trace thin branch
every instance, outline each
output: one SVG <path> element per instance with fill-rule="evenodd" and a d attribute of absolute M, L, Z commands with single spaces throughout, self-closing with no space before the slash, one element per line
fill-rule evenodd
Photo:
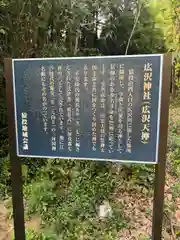
<path fill-rule="evenodd" d="M 170 219 L 171 232 L 173 239 L 174 240 L 176 240 L 176 236 L 174 232 L 174 227 L 173 226 L 172 219 Z"/>
<path fill-rule="evenodd" d="M 94 21 L 87 23 L 80 23 L 80 25 L 81 27 L 90 26 L 96 23 L 97 24 L 105 26 L 107 24 L 105 23 L 100 20 L 98 21 Z"/>
<path fill-rule="evenodd" d="M 164 213 L 165 215 L 168 220 L 169 220 L 170 224 L 171 232 L 173 240 L 176 240 L 176 236 L 174 232 L 174 227 L 172 222 L 172 218 L 169 216 L 168 215 L 165 211 Z"/>
<path fill-rule="evenodd" d="M 176 6 L 173 1 L 172 6 L 173 4 L 173 10 L 176 17 L 178 21 L 179 24 L 180 22 L 180 18 L 178 13 L 176 9 Z M 178 6 L 177 5 L 177 7 L 178 7 Z"/>
<path fill-rule="evenodd" d="M 143 4 L 141 4 L 139 8 L 139 10 L 135 19 L 133 27 L 129 38 L 128 41 L 125 52 L 125 55 L 127 55 L 131 40 L 135 31 L 137 25 L 140 15 L 142 7 Z"/>
<path fill-rule="evenodd" d="M 79 37 L 79 33 L 76 33 L 75 43 L 74 52 L 74 56 L 76 56 L 78 49 Z"/>

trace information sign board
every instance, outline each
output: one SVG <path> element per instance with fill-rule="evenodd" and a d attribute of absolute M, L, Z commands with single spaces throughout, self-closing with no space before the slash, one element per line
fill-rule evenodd
<path fill-rule="evenodd" d="M 159 131 L 161 100 L 163 55 L 158 54 L 154 55 L 117 56 L 107 57 L 102 56 L 94 57 L 64 58 L 30 59 L 12 59 L 15 114 L 17 149 L 17 155 L 33 157 L 89 159 L 128 162 L 153 163 L 157 163 L 158 159 Z"/>

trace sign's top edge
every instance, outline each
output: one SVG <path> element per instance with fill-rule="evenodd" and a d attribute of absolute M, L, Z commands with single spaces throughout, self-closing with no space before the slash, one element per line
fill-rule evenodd
<path fill-rule="evenodd" d="M 102 59 L 107 58 L 105 59 L 112 58 L 124 58 L 141 57 L 153 57 L 157 56 L 161 57 L 165 54 L 141 54 L 137 55 L 120 55 L 104 56 L 89 56 L 73 57 L 56 57 L 40 58 L 14 58 L 11 60 L 16 61 L 30 61 L 47 60 L 64 60 L 68 59 L 71 60 L 88 59 L 96 59 L 94 58 L 99 59 L 97 58 Z"/>

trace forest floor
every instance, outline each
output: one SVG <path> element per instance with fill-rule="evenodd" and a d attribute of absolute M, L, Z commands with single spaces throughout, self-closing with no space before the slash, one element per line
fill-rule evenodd
<path fill-rule="evenodd" d="M 9 212 L 7 208 L 6 208 L 4 203 L 2 201 L 0 204 L 0 240 L 12 240 L 13 232 L 13 225 L 12 221 L 8 219 Z M 40 225 L 41 221 L 39 217 L 37 216 L 33 216 L 30 220 L 26 222 L 26 227 L 29 229 L 31 229 L 36 232 L 40 231 Z"/>
<path fill-rule="evenodd" d="M 12 222 L 9 220 L 8 219 L 8 211 L 6 207 L 5 207 L 3 203 L 0 203 L 0 240 L 9 240 L 10 238 L 10 233 L 12 232 L 13 228 Z"/>
<path fill-rule="evenodd" d="M 149 196 L 149 198 L 142 193 L 138 193 L 135 191 L 131 191 L 121 190 L 118 196 L 119 201 L 121 201 L 123 205 L 123 210 L 126 218 L 128 218 L 128 229 L 123 229 L 120 233 L 120 239 L 127 240 L 145 240 L 150 238 L 152 231 L 152 216 L 153 202 L 153 198 Z M 165 214 L 163 228 L 163 240 L 171 240 L 180 239 L 175 236 L 175 233 L 180 230 L 180 197 L 173 198 L 173 186 L 179 183 L 179 179 L 172 177 L 168 172 L 166 176 L 165 195 Z"/>
<path fill-rule="evenodd" d="M 148 197 L 141 193 L 137 192 L 134 190 L 127 190 L 122 188 L 116 192 L 116 197 L 121 203 L 123 207 L 124 216 L 128 219 L 128 229 L 123 229 L 120 233 L 119 240 L 144 240 L 148 239 L 151 235 L 152 227 L 152 215 L 153 201 L 152 197 Z M 178 183 L 178 179 L 174 178 L 169 173 L 166 175 L 165 198 L 165 215 L 163 231 L 163 236 L 164 240 L 173 240 L 180 239 L 175 236 L 176 232 L 180 230 L 180 197 L 173 198 L 173 186 Z M 7 219 L 8 211 L 2 202 L 0 205 L 0 240 L 11 240 L 13 230 L 13 226 L 12 221 Z M 40 229 L 40 221 L 39 217 L 35 216 L 30 220 L 26 223 L 26 227 L 35 231 L 37 233 Z"/>

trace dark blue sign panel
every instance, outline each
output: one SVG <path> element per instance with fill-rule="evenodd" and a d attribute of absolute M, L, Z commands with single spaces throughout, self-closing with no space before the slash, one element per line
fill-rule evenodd
<path fill-rule="evenodd" d="M 157 163 L 158 156 L 159 134 L 160 114 L 162 75 L 163 55 L 139 55 L 133 56 L 93 57 L 69 58 L 29 59 L 13 59 L 13 75 L 16 129 L 17 145 L 17 156 L 42 157 L 47 157 L 104 160 L 127 162 Z"/>

